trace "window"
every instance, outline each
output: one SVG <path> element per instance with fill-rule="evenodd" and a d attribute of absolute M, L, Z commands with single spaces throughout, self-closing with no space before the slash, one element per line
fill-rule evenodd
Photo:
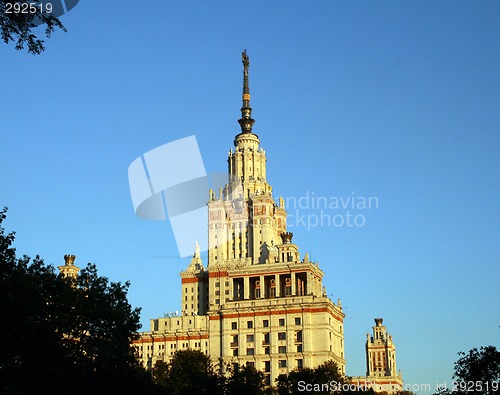
<path fill-rule="evenodd" d="M 300 317 L 296 317 L 295 320 L 295 325 L 301 325 L 301 319 Z"/>
<path fill-rule="evenodd" d="M 297 359 L 296 362 L 297 368 L 303 368 L 303 360 L 301 359 Z"/>
<path fill-rule="evenodd" d="M 220 299 L 215 299 L 215 304 L 220 304 Z"/>
<path fill-rule="evenodd" d="M 270 347 L 264 347 L 264 354 L 265 354 L 269 355 L 270 353 Z"/>
<path fill-rule="evenodd" d="M 301 347 L 303 347 L 301 343 L 300 345 L 297 345 L 297 352 L 303 352 L 303 348 Z"/>
<path fill-rule="evenodd" d="M 286 332 L 279 332 L 278 335 L 278 340 L 286 340 Z"/>
<path fill-rule="evenodd" d="M 216 282 L 215 285 L 215 287 L 218 287 L 216 288 L 220 287 L 220 282 Z"/>
<path fill-rule="evenodd" d="M 248 329 L 252 329 L 253 327 L 253 321 L 247 321 L 247 327 Z"/>
<path fill-rule="evenodd" d="M 263 344 L 269 344 L 270 342 L 270 333 L 265 333 L 264 336 Z"/>
<path fill-rule="evenodd" d="M 236 348 L 237 349 L 233 349 L 233 356 L 238 356 L 238 349 Z"/>
<path fill-rule="evenodd" d="M 280 320 L 279 318 L 279 326 L 285 326 L 285 319 L 281 318 Z"/>
<path fill-rule="evenodd" d="M 251 356 L 254 355 L 254 348 L 247 348 L 247 355 Z"/>
<path fill-rule="evenodd" d="M 278 353 L 282 353 L 280 354 L 286 353 L 286 346 L 279 346 L 278 349 Z"/>
<path fill-rule="evenodd" d="M 269 320 L 263 320 L 263 327 L 269 327 Z"/>
<path fill-rule="evenodd" d="M 229 295 L 229 291 L 227 288 L 225 291 L 225 295 Z"/>
<path fill-rule="evenodd" d="M 225 286 L 228 287 L 229 285 L 229 281 L 225 281 Z"/>
<path fill-rule="evenodd" d="M 265 361 L 264 364 L 264 371 L 266 372 L 270 372 L 271 370 L 271 366 L 270 361 Z"/>
<path fill-rule="evenodd" d="M 237 322 L 232 322 L 231 325 L 231 327 L 233 330 L 237 329 Z"/>
<path fill-rule="evenodd" d="M 297 331 L 296 334 L 296 343 L 301 343 L 302 341 L 302 331 Z"/>
<path fill-rule="evenodd" d="M 285 360 L 279 360 L 278 363 L 279 368 L 286 368 L 287 366 L 287 361 Z"/>
<path fill-rule="evenodd" d="M 253 343 L 254 341 L 254 336 L 252 333 L 251 335 L 247 335 L 247 343 Z"/>
<path fill-rule="evenodd" d="M 255 367 L 255 362 L 251 361 L 253 362 L 248 361 L 247 363 L 246 361 L 246 366 L 249 367 Z"/>

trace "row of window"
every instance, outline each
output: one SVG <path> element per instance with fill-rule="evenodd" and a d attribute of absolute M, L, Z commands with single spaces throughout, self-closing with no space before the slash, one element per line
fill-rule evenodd
<path fill-rule="evenodd" d="M 263 365 L 263 369 L 265 373 L 270 373 L 271 371 L 271 361 L 264 361 Z M 278 360 L 278 367 L 281 368 L 286 368 L 288 365 L 287 360 Z M 295 362 L 296 368 L 303 368 L 303 359 L 296 359 Z M 255 362 L 247 362 L 246 365 L 249 366 L 255 367 Z M 265 377 L 269 378 L 269 375 Z"/>
<path fill-rule="evenodd" d="M 255 354 L 255 349 L 253 348 L 247 348 L 246 351 L 246 356 L 254 356 Z M 286 354 L 287 350 L 286 346 L 280 346 L 278 349 L 278 353 L 281 354 Z M 239 349 L 237 348 L 232 350 L 232 355 L 236 357 L 239 356 Z M 297 354 L 303 352 L 302 345 L 298 345 L 296 350 Z M 270 352 L 270 348 L 265 346 L 264 350 L 265 350 L 264 354 L 269 356 Z"/>
<path fill-rule="evenodd" d="M 247 323 L 247 329 L 253 329 L 254 325 L 254 321 L 248 320 Z M 233 321 L 232 323 L 231 321 L 231 329 L 235 330 L 238 329 L 238 323 L 237 321 Z M 286 322 L 284 318 L 280 318 L 278 321 L 278 325 L 281 326 L 285 326 Z M 294 320 L 294 324 L 297 325 L 301 325 L 301 317 L 295 317 Z M 262 322 L 262 327 L 269 327 L 269 320 L 265 318 Z"/>
<path fill-rule="evenodd" d="M 178 348 L 189 348 L 189 343 L 180 343 Z M 165 344 L 159 344 L 157 348 L 158 350 L 162 350 L 165 349 Z M 197 348 L 201 348 L 201 342 L 194 342 L 194 347 Z M 154 350 L 154 346 L 152 345 L 148 345 L 147 347 L 147 351 L 152 351 Z M 171 342 L 170 347 L 172 349 L 176 349 L 178 344 L 172 343 Z M 143 346 L 139 346 L 141 347 L 138 347 L 139 351 L 143 352 Z M 205 347 L 209 348 L 208 347 L 208 342 L 205 342 Z"/>
<path fill-rule="evenodd" d="M 295 343 L 302 343 L 302 331 L 301 330 L 295 332 L 295 337 L 294 339 Z M 239 335 L 233 335 L 232 338 L 231 346 L 233 347 L 237 347 L 238 345 L 239 339 Z M 270 332 L 266 332 L 268 333 L 264 333 L 263 345 L 269 345 L 270 343 Z M 283 341 L 287 340 L 287 336 L 286 332 L 278 332 L 278 340 Z M 255 342 L 255 336 L 252 334 L 247 334 L 246 337 L 246 341 L 247 343 L 251 343 Z"/>

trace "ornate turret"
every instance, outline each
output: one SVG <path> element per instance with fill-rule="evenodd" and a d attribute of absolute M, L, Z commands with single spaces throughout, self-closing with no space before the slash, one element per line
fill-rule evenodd
<path fill-rule="evenodd" d="M 249 58 L 245 50 L 242 54 L 242 60 L 244 68 L 243 87 L 242 99 L 243 105 L 241 109 L 242 118 L 238 120 L 243 134 L 252 133 L 252 128 L 255 120 L 251 118 L 252 109 L 250 106 L 250 97 L 249 80 L 249 76 L 248 72 L 250 63 Z"/>
<path fill-rule="evenodd" d="M 74 265 L 74 262 L 77 256 L 68 254 L 64 255 L 65 265 L 59 266 L 58 267 L 62 275 L 65 277 L 76 279 L 77 275 L 80 270 L 80 268 Z"/>

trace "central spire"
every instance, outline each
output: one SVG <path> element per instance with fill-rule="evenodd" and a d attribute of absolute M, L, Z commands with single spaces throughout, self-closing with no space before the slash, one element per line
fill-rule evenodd
<path fill-rule="evenodd" d="M 250 106 L 250 98 L 249 79 L 248 72 L 250 64 L 249 58 L 245 50 L 242 54 L 242 62 L 244 67 L 243 84 L 243 92 L 242 97 L 243 105 L 241 109 L 242 118 L 238 120 L 241 128 L 242 133 L 252 133 L 252 128 L 255 121 L 251 116 L 252 109 Z"/>

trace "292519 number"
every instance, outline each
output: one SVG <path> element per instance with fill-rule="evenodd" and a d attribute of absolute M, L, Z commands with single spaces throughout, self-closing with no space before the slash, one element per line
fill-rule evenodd
<path fill-rule="evenodd" d="M 38 12 L 51 14 L 53 9 L 52 3 L 48 2 L 44 3 L 33 3 L 18 2 L 14 3 L 5 3 L 5 14 L 34 14 Z"/>
<path fill-rule="evenodd" d="M 467 381 L 461 380 L 459 381 L 452 381 L 452 387 L 453 391 L 466 392 L 481 392 L 485 391 L 489 392 L 491 390 L 495 392 L 499 389 L 499 381 L 484 381 L 486 382 L 478 381 Z"/>

